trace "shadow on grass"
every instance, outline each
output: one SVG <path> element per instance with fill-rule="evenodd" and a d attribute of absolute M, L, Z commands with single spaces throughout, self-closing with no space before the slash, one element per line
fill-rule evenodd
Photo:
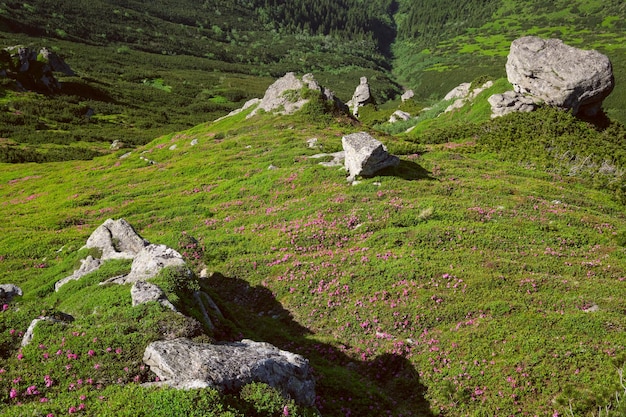
<path fill-rule="evenodd" d="M 430 172 L 418 164 L 412 161 L 400 160 L 399 166 L 393 167 L 389 167 L 379 171 L 374 175 L 379 176 L 391 176 L 401 178 L 409 181 L 422 180 L 433 180 L 437 179 L 430 175 Z"/>
<path fill-rule="evenodd" d="M 217 325 L 221 328 L 220 336 L 234 341 L 243 338 L 269 342 L 282 349 L 303 355 L 312 365 L 316 379 L 317 407 L 323 416 L 370 416 L 393 415 L 433 417 L 429 403 L 425 398 L 426 388 L 420 381 L 418 372 L 407 358 L 399 354 L 387 353 L 363 360 L 348 346 L 320 342 L 311 338 L 312 331 L 295 321 L 290 312 L 284 308 L 267 288 L 260 286 L 251 286 L 245 281 L 216 273 L 202 281 L 202 288 L 218 303 L 225 319 Z"/>

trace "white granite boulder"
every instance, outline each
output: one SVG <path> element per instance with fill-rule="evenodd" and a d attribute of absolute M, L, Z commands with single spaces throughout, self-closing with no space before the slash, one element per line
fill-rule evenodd
<path fill-rule="evenodd" d="M 600 111 L 602 102 L 611 92 L 614 86 L 614 79 L 611 62 L 608 57 L 594 50 L 583 50 L 564 44 L 560 39 L 543 39 L 533 36 L 526 36 L 512 42 L 506 65 L 507 76 L 517 93 L 533 96 L 536 101 L 541 101 L 551 106 L 571 110 L 574 115 L 579 113 L 589 116 L 594 116 Z"/>

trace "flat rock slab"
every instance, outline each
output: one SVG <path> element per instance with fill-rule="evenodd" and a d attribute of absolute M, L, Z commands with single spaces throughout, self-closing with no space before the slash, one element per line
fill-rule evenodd
<path fill-rule="evenodd" d="M 387 148 L 379 141 L 374 138 L 366 132 L 359 132 L 342 137 L 342 143 L 345 154 L 345 167 L 349 174 L 348 180 L 353 181 L 357 175 L 366 177 L 371 176 L 382 169 L 399 165 L 399 158 L 388 153 Z"/>
<path fill-rule="evenodd" d="M 81 260 L 81 265 L 79 269 L 74 271 L 73 274 L 56 282 L 55 285 L 55 291 L 59 291 L 60 288 L 67 283 L 74 280 L 78 280 L 84 276 L 96 270 L 100 267 L 102 263 L 100 259 L 95 259 L 90 255 L 86 258 Z"/>
<path fill-rule="evenodd" d="M 572 110 L 573 114 L 581 113 L 593 117 L 601 108 L 602 101 L 610 94 L 614 86 L 612 66 L 608 57 L 594 50 L 583 50 L 566 45 L 560 39 L 544 39 L 527 35 L 512 42 L 506 66 L 508 80 L 513 84 L 515 91 L 521 94 L 533 96 L 551 106 Z"/>
<path fill-rule="evenodd" d="M 169 341 L 159 341 L 151 343 L 145 350 L 143 360 L 159 378 L 174 387 L 184 388 L 193 387 L 213 387 L 228 392 L 233 392 L 252 382 L 262 382 L 280 390 L 301 404 L 312 405 L 315 399 L 315 383 L 309 367 L 308 360 L 299 355 L 279 349 L 271 344 L 246 340 L 231 343 L 217 344 L 196 343 L 188 339 L 181 338 Z"/>

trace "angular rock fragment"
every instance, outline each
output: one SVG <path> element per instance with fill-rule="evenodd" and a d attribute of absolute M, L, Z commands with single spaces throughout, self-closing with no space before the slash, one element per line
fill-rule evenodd
<path fill-rule="evenodd" d="M 122 219 L 117 220 L 107 219 L 104 223 L 95 230 L 88 239 L 85 246 L 87 248 L 96 248 L 102 251 L 101 260 L 114 259 L 133 259 L 149 242 L 141 237 L 126 220 Z"/>
<path fill-rule="evenodd" d="M 196 343 L 188 339 L 181 338 L 175 340 L 153 342 L 145 349 L 143 360 L 159 378 L 171 386 L 179 388 L 201 387 L 213 387 L 228 392 L 236 391 L 251 382 L 262 382 L 280 390 L 301 404 L 312 405 L 315 399 L 315 383 L 307 360 L 299 355 L 279 349 L 271 344 L 246 340 L 238 342 L 219 344 Z"/>
<path fill-rule="evenodd" d="M 345 154 L 345 160 L 344 165 L 349 174 L 348 181 L 353 181 L 357 175 L 364 176 L 372 176 L 377 172 L 384 168 L 396 166 L 400 163 L 399 158 L 393 155 L 389 154 L 385 146 L 366 132 L 359 132 L 342 137 L 342 143 Z"/>

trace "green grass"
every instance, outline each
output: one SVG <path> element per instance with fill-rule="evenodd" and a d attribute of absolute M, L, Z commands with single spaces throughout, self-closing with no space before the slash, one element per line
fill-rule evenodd
<path fill-rule="evenodd" d="M 199 401 L 226 415 L 248 415 L 263 403 L 282 411 L 283 400 L 261 389 L 246 394 L 247 401 L 207 391 L 191 393 L 140 391 L 136 383 L 155 378 L 140 362 L 146 344 L 175 328 L 206 341 L 208 337 L 258 339 L 307 356 L 316 371 L 319 412 L 326 415 L 412 415 L 567 415 L 570 404 L 576 416 L 585 416 L 611 402 L 619 380 L 616 370 L 626 359 L 622 302 L 626 267 L 624 207 L 609 192 L 593 188 L 593 178 L 565 175 L 476 146 L 453 143 L 408 149 L 399 168 L 349 187 L 342 171 L 322 167 L 308 156 L 317 152 L 306 147 L 306 140 L 315 136 L 328 149 L 339 149 L 342 135 L 361 129 L 336 119 L 312 124 L 305 113 L 289 116 L 262 115 L 246 120 L 244 114 L 156 139 L 119 160 L 124 151 L 87 161 L 52 164 L 3 165 L 0 174 L 0 212 L 5 220 L 0 238 L 0 271 L 4 281 L 20 284 L 26 293 L 0 314 L 0 341 L 6 354 L 1 360 L 0 398 L 8 416 L 34 412 L 62 414 L 83 402 L 87 415 L 125 415 L 121 405 L 135 397 L 138 415 L 173 411 Z M 107 218 L 125 217 L 148 241 L 166 244 L 185 254 L 195 271 L 206 268 L 214 274 L 200 284 L 215 299 L 225 316 L 216 333 L 205 337 L 193 326 L 155 304 L 132 308 L 127 286 L 97 286 L 97 282 L 128 269 L 128 263 L 117 262 L 54 293 L 52 284 L 72 271 L 85 252 L 77 252 L 92 231 Z M 41 310 L 69 312 L 77 319 L 69 325 L 44 325 L 19 361 L 17 336 Z M 63 334 L 68 349 L 82 354 L 73 363 L 64 358 L 41 360 L 41 354 L 58 350 Z M 8 397 L 13 386 L 22 394 L 33 383 L 51 401 L 39 404 L 40 396 L 22 397 L 22 407 Z M 392 149 L 402 149 L 406 140 L 373 132 Z M 558 117 L 554 123 L 587 135 L 585 128 Z M 69 384 L 97 378 L 100 383 L 68 391 Z M 43 391 L 45 374 L 58 382 Z M 440 129 L 453 129 L 454 115 Z M 157 162 L 151 166 L 138 158 L 142 155 Z M 185 305 L 184 293 L 175 293 L 179 304 Z M 199 242 L 190 252 L 188 236 Z M 74 365 L 72 373 L 66 373 L 65 364 Z M 584 312 L 596 304 L 598 312 Z"/>

